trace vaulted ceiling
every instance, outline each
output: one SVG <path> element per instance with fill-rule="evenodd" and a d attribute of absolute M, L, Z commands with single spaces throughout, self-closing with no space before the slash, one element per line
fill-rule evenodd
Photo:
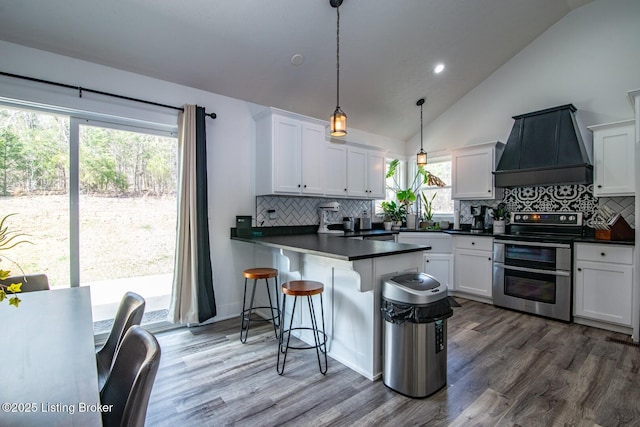
<path fill-rule="evenodd" d="M 0 39 L 252 102 L 327 120 L 336 106 L 336 11 L 327 0 L 108 0 L 0 0 Z M 448 108 L 566 14 L 591 0 L 344 0 L 340 10 L 340 103 L 349 120 L 350 127 L 406 141 L 419 131 L 419 98 L 425 97 L 424 118 L 425 125 Z M 437 63 L 445 63 L 445 71 L 436 75 L 432 70 Z M 293 65 L 292 57 L 298 54 L 304 58 L 300 65 Z"/>

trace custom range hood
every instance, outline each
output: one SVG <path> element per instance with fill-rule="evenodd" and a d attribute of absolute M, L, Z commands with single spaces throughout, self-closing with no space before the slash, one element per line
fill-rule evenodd
<path fill-rule="evenodd" d="M 575 120 L 574 113 L 577 109 L 571 104 L 569 104 L 513 117 L 515 122 L 494 175 L 496 187 L 537 186 L 573 184 L 589 184 L 593 182 L 593 167 Z"/>

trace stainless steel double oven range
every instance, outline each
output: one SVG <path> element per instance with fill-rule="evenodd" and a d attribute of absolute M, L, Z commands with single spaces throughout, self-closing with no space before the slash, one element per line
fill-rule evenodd
<path fill-rule="evenodd" d="M 573 239 L 582 236 L 582 213 L 572 212 L 518 212 L 511 213 L 509 233 L 495 237 L 493 251 L 493 299 L 494 305 L 526 312 L 569 322 L 572 316 L 572 261 Z"/>

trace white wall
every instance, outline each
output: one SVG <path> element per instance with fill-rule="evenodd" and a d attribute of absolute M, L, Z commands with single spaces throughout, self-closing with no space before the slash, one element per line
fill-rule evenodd
<path fill-rule="evenodd" d="M 218 115 L 216 120 L 207 119 L 207 147 L 209 182 L 209 217 L 215 292 L 218 310 L 218 320 L 239 315 L 242 304 L 241 273 L 243 269 L 255 266 L 254 248 L 245 243 L 233 242 L 229 239 L 230 228 L 235 226 L 235 215 L 255 215 L 255 133 L 253 116 L 266 107 L 220 95 L 38 50 L 0 41 L 0 71 L 89 88 L 180 107 L 185 104 L 197 104 Z M 133 119 L 139 124 L 152 123 L 168 128 L 176 128 L 178 111 L 158 108 L 88 93 L 79 98 L 77 91 L 0 76 L 0 98 L 10 98 Z M 398 141 L 351 129 L 351 137 L 356 136 L 359 142 L 398 152 L 404 152 L 404 142 Z"/>
<path fill-rule="evenodd" d="M 426 152 L 498 140 L 505 143 L 513 124 L 512 116 L 555 106 L 573 103 L 578 110 L 576 116 L 585 141 L 591 141 L 591 134 L 585 126 L 633 118 L 633 109 L 627 97 L 627 91 L 640 88 L 640 56 L 638 48 L 640 37 L 640 0 L 598 0 L 573 11 L 559 21 L 440 116 L 424 128 L 424 144 Z M 407 154 L 413 154 L 419 150 L 420 138 L 419 133 L 407 143 Z"/>

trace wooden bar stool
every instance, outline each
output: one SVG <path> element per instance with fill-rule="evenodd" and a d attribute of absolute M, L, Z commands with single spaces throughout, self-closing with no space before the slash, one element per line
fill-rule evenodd
<path fill-rule="evenodd" d="M 252 319 L 255 321 L 271 321 L 273 324 L 275 336 L 278 337 L 278 329 L 280 325 L 280 312 L 278 294 L 278 270 L 273 268 L 251 268 L 243 271 L 244 281 L 243 307 L 241 315 L 241 330 L 240 339 L 242 343 L 246 343 L 252 318 L 253 309 L 269 309 L 271 312 L 271 318 L 265 319 Z M 257 283 L 261 279 L 265 279 L 266 288 L 269 301 L 269 306 L 254 306 L 254 301 Z M 249 308 L 246 307 L 247 279 L 254 279 Z M 276 300 L 276 307 L 274 307 L 269 287 L 269 279 L 274 278 L 274 296 Z"/>
<path fill-rule="evenodd" d="M 324 313 L 322 297 L 324 286 L 321 282 L 305 280 L 297 280 L 284 283 L 281 288 L 283 295 L 283 299 L 280 323 L 279 350 L 277 360 L 277 372 L 283 376 L 288 349 L 297 349 L 302 350 L 315 348 L 316 350 L 319 368 L 322 375 L 326 374 L 328 367 L 326 349 L 327 336 L 325 332 Z M 311 327 L 292 327 L 298 296 L 307 298 L 311 321 Z M 313 332 L 314 340 L 315 345 L 294 346 L 290 345 L 291 332 L 297 330 L 309 330 Z M 288 329 L 284 330 L 286 299 L 287 295 L 294 296 L 293 308 Z M 319 295 L 322 320 L 322 330 L 318 329 L 318 324 L 315 313 L 312 295 Z M 321 352 L 324 356 L 324 368 L 321 362 Z M 280 366 L 281 353 L 284 355 L 282 359 L 282 366 Z M 286 334 L 286 346 L 284 343 L 284 338 Z"/>

